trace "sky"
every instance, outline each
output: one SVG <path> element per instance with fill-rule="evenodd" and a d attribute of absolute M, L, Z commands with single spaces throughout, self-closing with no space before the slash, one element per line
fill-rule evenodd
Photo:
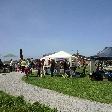
<path fill-rule="evenodd" d="M 112 46 L 112 0 L 0 0 L 0 54 L 5 55 L 3 54 L 12 53 L 16 55 L 19 55 L 19 49 L 22 48 L 23 50 L 23 55 L 32 57 L 41 56 L 46 53 L 55 52 L 59 52 L 57 51 L 63 50 L 69 53 L 76 53 L 78 49 L 80 54 L 87 56 L 95 55 L 96 53 L 100 51 L 105 47 L 107 47 Z"/>

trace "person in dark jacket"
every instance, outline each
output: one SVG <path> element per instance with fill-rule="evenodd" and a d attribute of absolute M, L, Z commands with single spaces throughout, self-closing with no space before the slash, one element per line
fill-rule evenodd
<path fill-rule="evenodd" d="M 0 73 L 3 68 L 3 62 L 1 60 L 0 58 Z"/>
<path fill-rule="evenodd" d="M 4 67 L 3 66 L 3 63 L 1 59 L 0 60 L 0 68 Z"/>
<path fill-rule="evenodd" d="M 55 60 L 52 59 L 51 62 L 50 70 L 51 72 L 51 77 L 53 77 L 53 75 L 55 67 Z"/>
<path fill-rule="evenodd" d="M 38 73 L 37 73 L 40 78 L 41 75 L 41 69 L 42 65 L 40 59 L 39 59 L 37 63 L 37 67 Z"/>
<path fill-rule="evenodd" d="M 65 75 L 66 71 L 68 68 L 67 60 L 65 60 L 64 63 L 64 73 Z"/>

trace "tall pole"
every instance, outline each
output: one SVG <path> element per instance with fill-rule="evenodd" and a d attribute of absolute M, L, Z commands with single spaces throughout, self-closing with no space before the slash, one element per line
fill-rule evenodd
<path fill-rule="evenodd" d="M 22 49 L 20 49 L 20 59 L 24 60 L 23 59 L 23 56 Z"/>

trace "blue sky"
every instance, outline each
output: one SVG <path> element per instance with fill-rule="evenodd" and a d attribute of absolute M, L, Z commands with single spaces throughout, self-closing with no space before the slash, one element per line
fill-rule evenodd
<path fill-rule="evenodd" d="M 22 48 L 25 56 L 40 56 L 45 53 L 54 52 L 58 51 L 63 50 L 70 53 L 76 52 L 78 49 L 81 54 L 88 56 L 93 55 L 107 46 L 112 46 L 112 0 L 0 0 L 0 54 L 12 53 L 18 55 L 19 55 L 19 49 Z"/>

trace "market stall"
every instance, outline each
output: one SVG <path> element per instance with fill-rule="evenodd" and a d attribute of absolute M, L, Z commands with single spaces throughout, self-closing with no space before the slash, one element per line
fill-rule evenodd
<path fill-rule="evenodd" d="M 56 61 L 65 60 L 65 59 L 69 61 L 71 66 L 72 62 L 72 55 L 64 51 L 60 51 L 58 52 L 48 56 L 46 56 L 42 58 L 41 57 L 41 61 L 43 59 L 46 61 L 53 59 Z"/>
<path fill-rule="evenodd" d="M 112 47 L 105 47 L 103 50 L 98 53 L 96 54 L 98 55 L 91 56 L 90 67 L 90 75 L 93 75 L 91 74 L 99 70 L 105 72 L 103 73 L 111 74 L 112 72 Z"/>

